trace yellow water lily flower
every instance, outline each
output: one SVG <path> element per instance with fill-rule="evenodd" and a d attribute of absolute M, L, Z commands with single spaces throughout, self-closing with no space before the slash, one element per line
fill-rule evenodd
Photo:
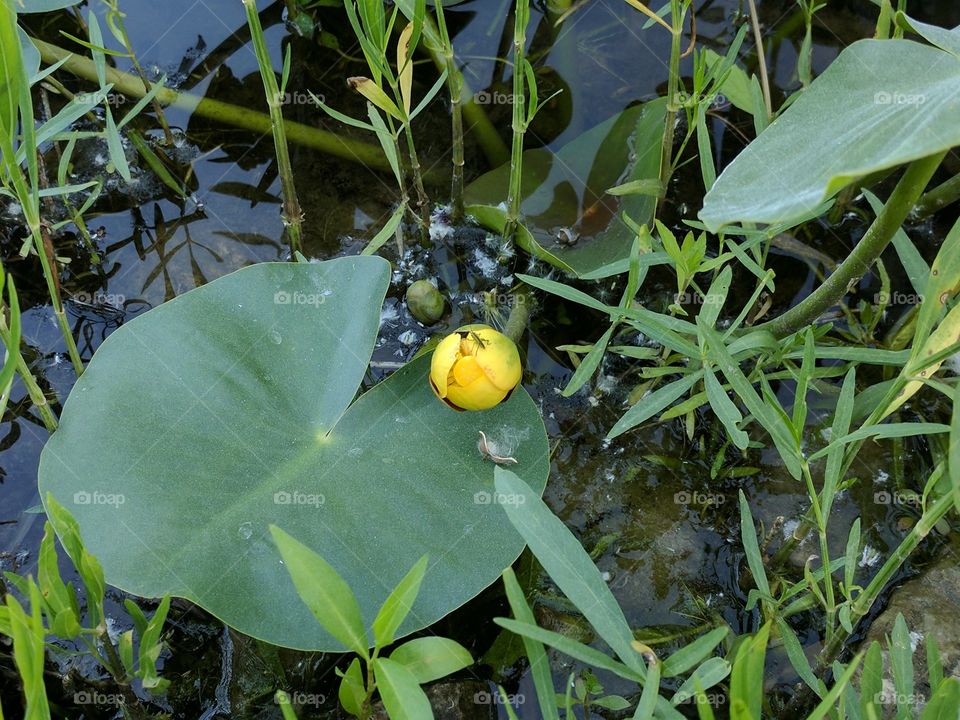
<path fill-rule="evenodd" d="M 433 353 L 431 365 L 430 380 L 432 389 L 439 398 L 455 410 L 484 410 L 494 407 L 507 398 L 520 381 L 522 370 L 518 349 L 508 337 L 485 324 L 465 325 L 443 339 Z"/>

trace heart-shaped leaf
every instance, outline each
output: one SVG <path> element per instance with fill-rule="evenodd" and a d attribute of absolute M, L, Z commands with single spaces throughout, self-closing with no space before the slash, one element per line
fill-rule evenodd
<path fill-rule="evenodd" d="M 737 156 L 707 193 L 699 217 L 712 232 L 731 222 L 790 223 L 810 213 L 826 199 L 857 178 L 960 145 L 960 59 L 956 55 L 908 40 L 861 40 L 844 49 L 837 58 L 786 111 Z"/>
<path fill-rule="evenodd" d="M 267 529 L 273 523 L 324 557 L 356 593 L 367 630 L 390 592 L 424 554 L 430 558 L 421 593 L 397 634 L 403 635 L 436 621 L 492 583 L 520 552 L 524 544 L 496 503 L 492 465 L 477 450 L 479 431 L 507 445 L 517 473 L 541 492 L 548 472 L 548 444 L 539 411 L 521 388 L 507 401 L 489 412 L 456 413 L 435 398 L 428 387 L 429 356 L 410 363 L 351 403 L 367 368 L 379 327 L 379 312 L 388 283 L 389 263 L 377 257 L 352 257 L 317 263 L 266 263 L 243 269 L 170 301 L 122 326 L 102 344 L 65 404 L 60 427 L 42 452 L 40 471 L 41 495 L 50 492 L 75 514 L 88 547 L 101 560 L 108 583 L 141 596 L 177 595 L 195 602 L 240 631 L 275 644 L 306 649 L 340 651 L 344 647 L 319 626 L 299 597 Z"/>

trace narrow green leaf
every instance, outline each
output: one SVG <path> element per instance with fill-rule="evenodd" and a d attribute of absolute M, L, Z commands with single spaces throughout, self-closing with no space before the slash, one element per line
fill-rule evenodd
<path fill-rule="evenodd" d="M 792 666 L 803 681 L 819 696 L 823 697 L 823 691 L 800 642 L 792 628 L 782 617 L 778 617 L 776 621 L 785 650 Z"/>
<path fill-rule="evenodd" d="M 909 630 L 902 614 L 898 613 L 893 626 L 889 646 L 890 660 L 896 694 L 898 718 L 906 718 L 911 716 L 914 687 L 913 652 Z"/>
<path fill-rule="evenodd" d="M 710 688 L 724 680 L 730 674 L 731 666 L 728 660 L 718 657 L 711 657 L 698 666 L 694 671 L 681 685 L 671 699 L 672 705 L 678 705 L 686 702 L 697 694 L 697 690 L 702 691 Z"/>
<path fill-rule="evenodd" d="M 682 674 L 704 661 L 725 638 L 729 633 L 729 628 L 725 626 L 715 628 L 670 655 L 662 664 L 662 677 L 669 678 Z"/>
<path fill-rule="evenodd" d="M 617 326 L 615 322 L 609 326 L 605 333 L 601 336 L 582 360 L 562 393 L 562 397 L 569 397 L 575 393 L 593 376 L 604 356 L 608 344 Z"/>
<path fill-rule="evenodd" d="M 698 315 L 703 318 L 703 322 L 712 327 L 716 325 L 720 311 L 726 301 L 732 279 L 732 270 L 728 264 L 720 272 L 711 284 L 703 300 L 703 305 Z"/>
<path fill-rule="evenodd" d="M 821 720 L 834 710 L 838 699 L 844 689 L 850 681 L 863 659 L 863 653 L 860 653 L 851 661 L 849 665 L 833 686 L 826 694 L 816 708 L 808 716 L 807 720 Z"/>
<path fill-rule="evenodd" d="M 129 676 L 134 676 L 135 670 L 133 643 L 133 630 L 128 630 L 120 635 L 117 646 L 119 655 L 124 669 Z"/>
<path fill-rule="evenodd" d="M 746 448 L 749 443 L 749 435 L 738 426 L 743 419 L 739 410 L 718 381 L 711 368 L 704 367 L 704 384 L 708 400 L 716 416 L 720 420 L 734 444 L 741 450 Z"/>
<path fill-rule="evenodd" d="M 396 137 L 392 134 L 383 118 L 373 104 L 368 102 L 367 108 L 372 127 L 387 158 L 398 184 L 402 184 L 403 178 L 398 151 Z"/>
<path fill-rule="evenodd" d="M 739 495 L 741 530 L 741 537 L 749 568 L 757 588 L 765 596 L 770 596 L 770 589 L 758 543 L 755 525 L 749 504 L 742 490 L 738 490 Z"/>
<path fill-rule="evenodd" d="M 433 716 L 431 705 L 426 695 L 419 685 L 415 676 L 401 664 L 391 659 L 379 658 L 372 661 L 378 690 L 391 720 L 432 720 Z"/>
<path fill-rule="evenodd" d="M 615 438 L 630 429 L 646 421 L 687 393 L 704 376 L 704 372 L 700 370 L 685 376 L 646 395 L 629 409 L 615 424 L 607 434 L 608 439 Z"/>
<path fill-rule="evenodd" d="M 881 646 L 877 641 L 873 641 L 867 651 L 860 683 L 861 694 L 860 707 L 862 718 L 880 718 L 883 714 L 880 703 L 883 689 L 883 662 Z"/>
<path fill-rule="evenodd" d="M 78 524 L 74 517 L 48 493 L 47 498 L 47 508 L 50 519 L 60 539 L 62 546 L 80 575 L 86 589 L 88 623 L 92 626 L 97 626 L 104 619 L 103 604 L 106 588 L 103 571 L 98 560 L 86 550 L 81 537 Z"/>
<path fill-rule="evenodd" d="M 705 191 L 709 191 L 715 182 L 717 177 L 709 131 L 706 122 L 706 112 L 702 106 L 697 108 L 696 115 L 696 131 L 698 154 Z"/>
<path fill-rule="evenodd" d="M 918 250 L 916 246 L 900 227 L 893 236 L 892 243 L 917 295 L 922 297 L 925 292 L 926 283 L 930 273 L 930 268 Z M 863 192 L 875 214 L 879 215 L 885 204 L 878 197 L 865 188 Z"/>
<path fill-rule="evenodd" d="M 354 90 L 362 95 L 379 109 L 387 113 L 396 119 L 401 122 L 405 122 L 406 118 L 403 112 L 372 79 L 360 76 L 348 78 L 348 85 Z"/>
<path fill-rule="evenodd" d="M 444 69 L 437 80 L 411 112 L 408 120 L 411 121 L 415 118 L 425 109 L 438 93 L 444 84 L 447 78 L 447 70 Z"/>
<path fill-rule="evenodd" d="M 960 682 L 954 677 L 948 677 L 937 685 L 931 697 L 920 716 L 920 720 L 955 720 L 960 714 Z"/>
<path fill-rule="evenodd" d="M 541 714 L 543 720 L 559 720 L 556 704 L 551 699 L 555 692 L 550 664 L 544 647 L 542 643 L 525 635 L 521 635 L 525 652 L 536 691 Z M 510 607 L 516 621 L 531 626 L 536 626 L 535 618 L 525 598 L 513 569 L 508 567 L 503 574 L 503 582 Z"/>
<path fill-rule="evenodd" d="M 512 632 L 525 638 L 529 638 L 554 648 L 560 652 L 595 668 L 606 670 L 626 679 L 641 683 L 643 676 L 637 671 L 611 658 L 602 652 L 566 636 L 540 627 L 534 624 L 506 618 L 495 618 L 494 622 Z"/>
<path fill-rule="evenodd" d="M 745 639 L 739 647 L 731 670 L 730 687 L 730 720 L 759 720 L 761 716 L 766 651 L 771 625 L 768 621 L 755 635 Z"/>
<path fill-rule="evenodd" d="M 925 647 L 927 663 L 928 683 L 930 687 L 936 689 L 940 684 L 943 679 L 943 668 L 937 640 L 933 633 L 928 633 L 925 638 Z"/>
<path fill-rule="evenodd" d="M 416 679 L 421 685 L 447 676 L 473 664 L 473 658 L 463 646 L 453 640 L 440 637 L 433 636 L 413 639 L 396 648 L 390 655 L 390 659 L 404 666 Z"/>
<path fill-rule="evenodd" d="M 418 595 L 422 581 L 427 569 L 428 558 L 425 554 L 411 569 L 397 585 L 382 605 L 372 625 L 375 647 L 385 647 L 394 641 L 396 632 L 410 611 Z"/>
<path fill-rule="evenodd" d="M 299 596 L 324 628 L 347 648 L 367 659 L 369 645 L 360 608 L 356 598 L 350 588 L 336 570 L 319 555 L 296 540 L 279 528 L 271 525 L 270 530 Z"/>
<path fill-rule="evenodd" d="M 373 255 L 393 236 L 400 224 L 406 209 L 406 205 L 402 202 L 395 210 L 383 227 L 377 233 L 374 237 L 364 248 L 360 254 L 363 255 Z"/>
<path fill-rule="evenodd" d="M 496 491 L 503 497 L 514 498 L 516 502 L 502 505 L 510 521 L 527 543 L 553 581 L 583 614 L 603 640 L 612 648 L 626 665 L 642 675 L 644 670 L 640 655 L 632 648 L 633 634 L 620 608 L 599 571 L 578 541 L 562 522 L 549 509 L 540 497 L 525 482 L 512 472 L 498 466 L 494 470 Z"/>
<path fill-rule="evenodd" d="M 633 716 L 633 720 L 652 720 L 658 699 L 660 699 L 659 691 L 661 668 L 660 663 L 655 659 L 648 666 L 646 674 L 646 679 L 642 693 L 636 709 Z"/>
<path fill-rule="evenodd" d="M 809 460 L 814 460 L 825 455 L 833 448 L 869 438 L 884 439 L 946 433 L 950 432 L 950 426 L 940 423 L 918 422 L 914 423 L 904 422 L 864 426 L 853 432 L 832 440 L 830 444 L 810 456 Z"/>
<path fill-rule="evenodd" d="M 837 402 L 830 434 L 831 441 L 844 436 L 848 433 L 855 406 L 856 370 L 854 366 L 846 373 Z M 822 493 L 822 512 L 826 517 L 830 514 L 835 493 L 842 479 L 841 475 L 845 453 L 842 445 L 832 446 L 828 445 L 827 452 L 827 460 L 824 472 L 824 485 Z"/>
<path fill-rule="evenodd" d="M 343 708 L 350 714 L 356 717 L 360 716 L 366 696 L 364 680 L 359 658 L 355 657 L 341 677 L 341 682 L 338 689 L 338 698 Z"/>
<path fill-rule="evenodd" d="M 132 182 L 132 177 L 123 146 L 122 139 L 114 121 L 112 113 L 108 104 L 105 108 L 105 135 L 110 159 L 114 167 L 120 176 L 128 183 Z"/>
<path fill-rule="evenodd" d="M 165 684 L 157 674 L 156 662 L 162 649 L 160 638 L 164 623 L 169 610 L 171 599 L 169 595 L 165 595 L 154 614 L 148 622 L 140 639 L 138 676 L 146 689 L 154 689 Z"/>
<path fill-rule="evenodd" d="M 630 181 L 607 189 L 605 193 L 616 196 L 631 195 L 637 194 L 658 197 L 662 195 L 663 189 L 659 180 L 654 178 L 644 178 Z"/>

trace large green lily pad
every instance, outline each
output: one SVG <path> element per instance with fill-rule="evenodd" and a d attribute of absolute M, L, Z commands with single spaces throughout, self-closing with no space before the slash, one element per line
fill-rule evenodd
<path fill-rule="evenodd" d="M 733 160 L 706 195 L 699 217 L 712 232 L 732 222 L 788 223 L 804 217 L 845 186 L 860 177 L 948 149 L 960 143 L 960 56 L 908 40 L 861 40 L 845 49 L 793 104 Z"/>
<path fill-rule="evenodd" d="M 561 269 L 583 276 L 616 262 L 628 259 L 635 234 L 621 217 L 624 212 L 637 224 L 651 223 L 657 199 L 650 194 L 610 195 L 606 190 L 631 181 L 658 182 L 666 103 L 664 97 L 645 104 L 629 108 L 580 135 L 555 153 L 543 148 L 528 150 L 523 155 L 521 186 L 523 220 L 534 240 L 562 262 Z M 465 190 L 466 202 L 472 205 L 497 205 L 506 200 L 511 168 L 508 163 L 477 178 Z M 556 241 L 556 230 L 562 227 L 570 228 L 579 238 L 573 246 L 566 247 Z"/>
<path fill-rule="evenodd" d="M 101 559 L 108 583 L 141 596 L 177 595 L 193 601 L 243 633 L 293 648 L 339 651 L 344 648 L 320 627 L 298 596 L 267 531 L 272 522 L 323 555 L 354 588 L 368 624 L 391 589 L 424 553 L 431 558 L 422 591 L 401 632 L 405 634 L 434 622 L 490 585 L 520 552 L 524 544 L 496 503 L 492 465 L 477 450 L 478 430 L 508 445 L 518 474 L 542 491 L 548 471 L 548 444 L 539 412 L 527 393 L 519 388 L 507 402 L 487 412 L 457 413 L 436 399 L 428 388 L 429 356 L 411 363 L 352 402 L 367 368 L 379 327 L 379 312 L 388 283 L 389 263 L 376 257 L 350 257 L 319 263 L 266 263 L 240 270 L 164 304 L 123 326 L 103 343 L 66 402 L 60 426 L 43 451 L 40 467 L 40 494 L 51 493 L 76 516 L 90 550 Z"/>

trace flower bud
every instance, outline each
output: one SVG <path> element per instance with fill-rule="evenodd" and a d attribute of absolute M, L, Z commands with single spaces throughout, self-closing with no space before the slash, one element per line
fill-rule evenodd
<path fill-rule="evenodd" d="M 405 299 L 409 310 L 413 317 L 425 325 L 432 325 L 441 319 L 444 313 L 445 307 L 444 297 L 433 284 L 426 280 L 418 280 L 410 285 L 406 293 Z"/>
<path fill-rule="evenodd" d="M 436 348 L 432 357 L 430 377 L 431 386 L 435 394 L 448 405 L 457 410 L 485 410 L 496 406 L 508 397 L 521 380 L 522 370 L 518 349 L 512 340 L 490 327 L 482 324 L 464 326 L 444 338 Z"/>

